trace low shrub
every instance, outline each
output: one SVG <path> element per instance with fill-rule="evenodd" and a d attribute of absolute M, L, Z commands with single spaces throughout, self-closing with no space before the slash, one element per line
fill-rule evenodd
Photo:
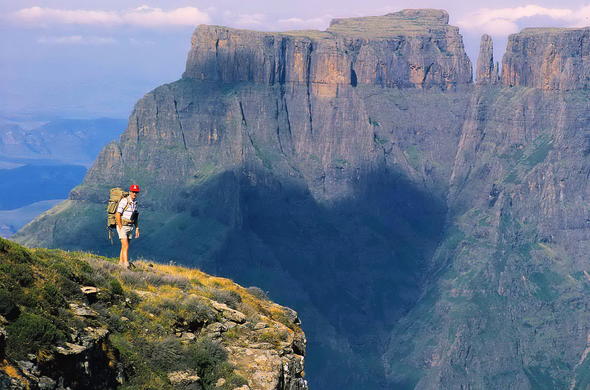
<path fill-rule="evenodd" d="M 45 301 L 48 310 L 52 311 L 56 310 L 61 307 L 66 307 L 66 301 L 59 288 L 54 284 L 50 282 L 46 282 L 41 289 L 41 298 Z"/>
<path fill-rule="evenodd" d="M 233 309 L 237 309 L 242 300 L 241 296 L 237 293 L 235 291 L 227 290 L 214 289 L 211 293 L 212 293 L 212 298 L 217 301 L 225 304 Z"/>
<path fill-rule="evenodd" d="M 121 284 L 118 280 L 113 278 L 109 282 L 109 289 L 111 294 L 118 296 L 123 296 L 124 292 L 123 288 Z"/>
<path fill-rule="evenodd" d="M 260 288 L 255 286 L 253 286 L 247 288 L 248 292 L 254 296 L 255 297 L 261 300 L 270 300 L 266 292 Z"/>
<path fill-rule="evenodd" d="M 150 285 L 158 287 L 166 285 L 183 289 L 189 289 L 191 286 L 191 281 L 186 277 L 182 275 L 168 274 L 162 273 L 155 271 L 145 271 L 141 270 L 137 271 L 128 271 L 126 270 L 121 272 L 121 277 L 124 283 L 131 286 L 142 288 Z"/>
<path fill-rule="evenodd" d="M 200 377 L 204 380 L 205 384 L 212 384 L 214 379 L 213 377 L 215 367 L 223 362 L 227 361 L 227 353 L 220 343 L 207 338 L 199 338 L 193 346 L 190 358 L 190 365 L 196 368 Z"/>
<path fill-rule="evenodd" d="M 20 264 L 29 263 L 32 261 L 32 257 L 30 253 L 27 249 L 9 241 L 4 239 L 0 239 L 0 254 L 4 256 L 9 259 L 15 263 Z"/>
<path fill-rule="evenodd" d="M 17 318 L 20 313 L 20 310 L 17 305 L 12 295 L 4 290 L 0 290 L 0 314 L 8 320 L 12 321 Z"/>
<path fill-rule="evenodd" d="M 153 341 L 146 343 L 142 346 L 142 355 L 149 363 L 149 365 L 156 369 L 167 371 L 172 371 L 184 368 L 185 348 L 181 343 L 179 339 L 173 336 L 169 336 L 162 339 Z"/>
<path fill-rule="evenodd" d="M 2 263 L 0 266 L 0 274 L 7 278 L 13 283 L 15 283 L 23 287 L 27 287 L 33 284 L 34 278 L 30 265 L 27 265 L 15 263 Z M 9 282 L 8 280 L 5 282 Z"/>
<path fill-rule="evenodd" d="M 51 321 L 39 315 L 24 312 L 15 321 L 7 326 L 8 337 L 7 338 L 7 353 L 11 356 L 17 359 L 24 359 L 28 353 L 34 353 L 41 349 L 47 349 L 63 340 L 64 336 Z"/>
<path fill-rule="evenodd" d="M 205 323 L 213 321 L 215 318 L 215 314 L 211 308 L 203 303 L 196 297 L 188 297 L 185 301 L 183 305 L 183 313 L 188 324 L 191 330 L 195 330 L 201 327 Z"/>
<path fill-rule="evenodd" d="M 227 382 L 219 389 L 233 389 L 248 383 L 245 379 L 235 373 L 234 368 L 227 360 L 227 353 L 221 344 L 208 338 L 201 338 L 196 341 L 192 348 L 192 354 L 190 357 L 190 363 L 191 367 L 195 367 L 203 382 L 204 388 L 214 388 L 219 378 L 224 378 Z"/>

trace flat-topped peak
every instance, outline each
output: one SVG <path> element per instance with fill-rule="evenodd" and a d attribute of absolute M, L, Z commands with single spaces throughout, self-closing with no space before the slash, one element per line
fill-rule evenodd
<path fill-rule="evenodd" d="M 401 11 L 380 16 L 376 16 L 349 18 L 340 18 L 332 20 L 330 25 L 327 31 L 340 34 L 366 35 L 375 36 L 408 35 L 429 33 L 432 28 L 443 28 L 448 27 L 449 15 L 445 10 L 427 9 L 406 9 Z"/>
<path fill-rule="evenodd" d="M 525 28 L 521 31 L 514 35 L 542 35 L 551 34 L 549 35 L 557 34 L 561 34 L 569 32 L 582 32 L 586 30 L 590 30 L 590 27 L 575 27 L 571 28 L 561 27 L 528 27 L 530 28 Z"/>
<path fill-rule="evenodd" d="M 325 96 L 335 96 L 338 85 L 375 85 L 400 88 L 439 88 L 445 90 L 472 83 L 471 63 L 465 52 L 462 39 L 457 27 L 448 25 L 449 14 L 444 10 L 422 9 L 409 9 L 381 16 L 335 19 L 326 31 L 310 30 L 271 32 L 240 30 L 217 26 L 200 26 L 193 35 L 192 46 L 183 77 L 232 83 L 247 81 L 272 84 L 297 83 L 315 86 L 312 91 Z"/>
<path fill-rule="evenodd" d="M 442 9 L 405 9 L 395 13 L 391 13 L 386 15 L 408 20 L 418 19 L 425 20 L 430 20 L 433 22 L 438 22 L 444 24 L 448 24 L 449 20 L 449 15 L 447 11 Z"/>

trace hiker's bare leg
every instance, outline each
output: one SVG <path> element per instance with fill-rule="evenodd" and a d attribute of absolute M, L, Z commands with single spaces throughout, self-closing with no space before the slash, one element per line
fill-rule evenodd
<path fill-rule="evenodd" d="M 122 240 L 121 238 L 121 248 L 120 255 L 119 264 L 126 267 L 129 265 L 128 260 L 128 255 L 129 241 L 127 238 L 123 238 Z"/>

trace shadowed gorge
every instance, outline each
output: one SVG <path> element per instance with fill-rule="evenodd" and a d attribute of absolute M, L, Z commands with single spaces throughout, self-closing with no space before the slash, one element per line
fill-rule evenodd
<path fill-rule="evenodd" d="M 327 31 L 258 32 L 200 25 L 195 31 L 183 79 L 154 89 L 138 102 L 120 142 L 108 145 L 67 201 L 44 214 L 17 234 L 16 239 L 27 245 L 91 250 L 109 255 L 118 249 L 103 239 L 104 198 L 112 186 L 135 182 L 142 184 L 142 238 L 131 248 L 135 255 L 193 265 L 267 290 L 272 298 L 299 311 L 310 344 L 305 366 L 311 388 L 366 389 L 386 388 L 447 389 L 473 388 L 496 389 L 584 388 L 588 384 L 590 319 L 588 307 L 590 230 L 588 225 L 590 100 L 581 80 L 586 76 L 587 29 L 526 30 L 510 37 L 501 76 L 493 59 L 491 37 L 482 37 L 477 86 L 472 81 L 471 66 L 457 28 L 448 25 L 448 14 L 439 10 L 407 10 L 386 16 L 335 20 Z M 537 49 L 550 43 L 551 52 Z"/>

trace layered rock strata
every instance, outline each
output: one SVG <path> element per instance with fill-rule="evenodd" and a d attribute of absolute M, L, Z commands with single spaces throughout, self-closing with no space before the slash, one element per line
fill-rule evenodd
<path fill-rule="evenodd" d="M 567 29 L 561 28 L 526 28 L 521 33 L 510 35 L 502 66 L 502 83 L 507 86 L 523 86 L 548 90 L 563 90 L 586 89 L 590 86 L 590 28 Z"/>
<path fill-rule="evenodd" d="M 436 87 L 444 90 L 471 83 L 471 62 L 465 54 L 461 37 L 457 28 L 448 25 L 448 14 L 444 11 L 408 10 L 379 17 L 334 20 L 326 32 L 312 31 L 297 31 L 281 33 L 268 33 L 239 30 L 215 26 L 200 26 L 194 33 L 184 77 L 211 81 L 234 82 L 247 81 L 269 84 L 299 83 L 311 85 L 316 93 L 335 96 L 337 85 L 376 85 L 386 87 L 415 88 L 427 88 Z"/>

